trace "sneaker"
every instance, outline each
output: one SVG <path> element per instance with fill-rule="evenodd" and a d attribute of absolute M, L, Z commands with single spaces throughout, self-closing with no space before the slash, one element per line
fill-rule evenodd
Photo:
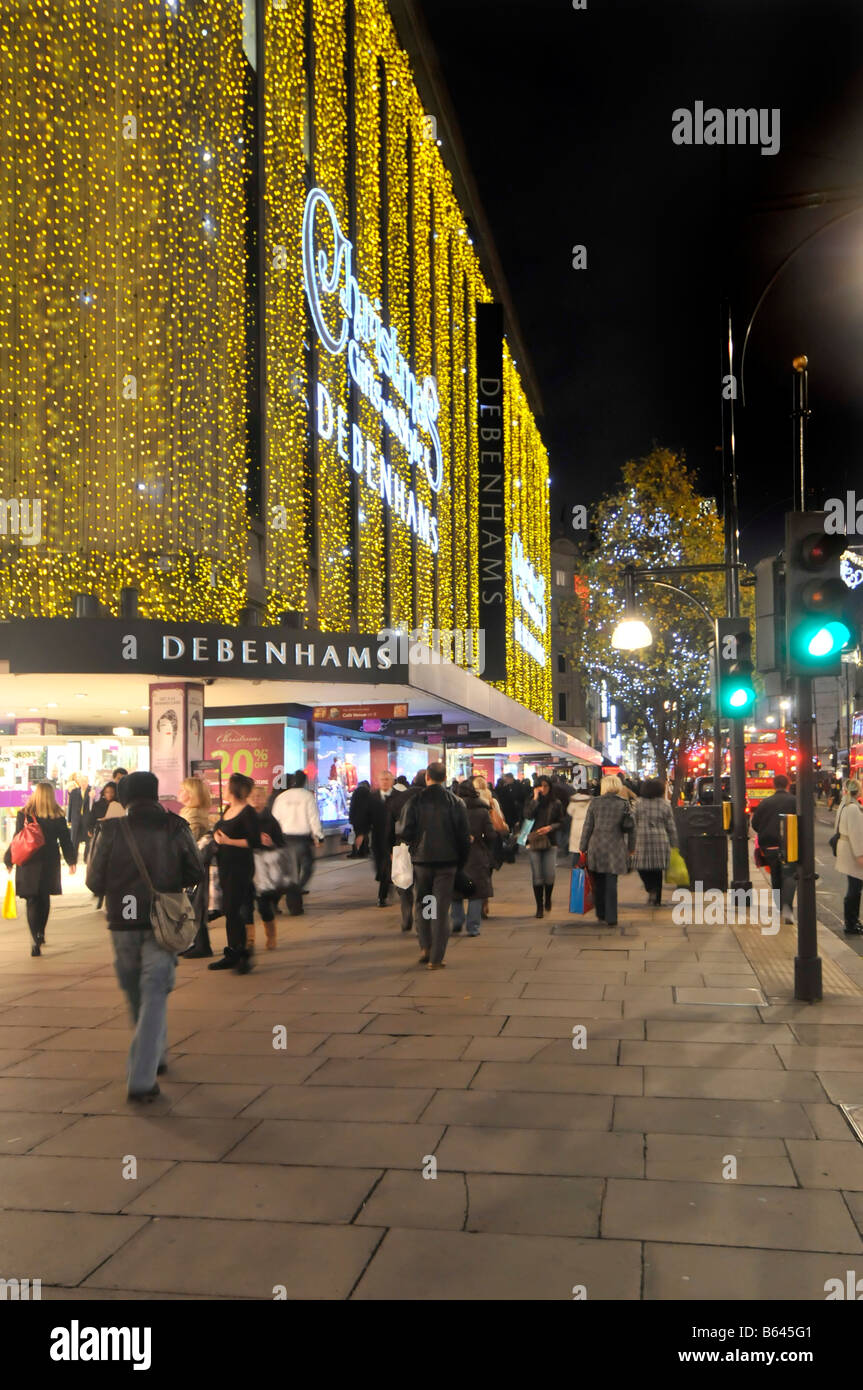
<path fill-rule="evenodd" d="M 795 921 L 793 912 L 791 908 L 783 908 L 781 914 L 781 919 L 784 924 L 794 924 Z"/>
<path fill-rule="evenodd" d="M 846 926 L 844 929 L 844 934 L 849 935 L 863 935 L 863 924 L 859 923 L 859 922 L 851 926 Z"/>

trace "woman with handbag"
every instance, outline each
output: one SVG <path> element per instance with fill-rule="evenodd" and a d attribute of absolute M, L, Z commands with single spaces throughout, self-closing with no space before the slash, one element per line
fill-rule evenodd
<path fill-rule="evenodd" d="M 263 785 L 257 785 L 251 793 L 250 804 L 258 816 L 261 848 L 255 851 L 255 902 L 265 930 L 267 951 L 276 948 L 276 903 L 282 890 L 285 873 L 282 857 L 279 852 L 284 846 L 284 835 L 272 812 L 266 809 L 267 791 Z M 253 950 L 255 939 L 254 917 L 247 927 L 247 946 Z"/>
<path fill-rule="evenodd" d="M 39 958 L 45 939 L 45 930 L 50 910 L 50 897 L 62 894 L 60 859 L 61 850 L 71 873 L 75 873 L 77 856 L 66 820 L 56 800 L 54 785 L 47 780 L 37 783 L 27 803 L 17 814 L 15 833 L 3 859 L 9 871 L 15 864 L 15 894 L 25 900 L 28 924 L 32 940 L 31 956 Z"/>
<path fill-rule="evenodd" d="M 596 917 L 610 926 L 617 925 L 618 876 L 630 871 L 635 844 L 635 823 L 628 800 L 624 797 L 622 780 L 615 775 L 602 778 L 599 795 L 588 808 L 580 843 L 580 850 L 587 854 L 587 867 L 593 879 Z"/>
<path fill-rule="evenodd" d="M 524 809 L 524 818 L 533 822 L 527 841 L 536 907 L 536 918 L 541 919 L 550 908 L 555 877 L 557 852 L 556 835 L 563 820 L 563 806 L 555 795 L 549 777 L 543 776 L 538 780 L 533 798 L 528 801 Z"/>
<path fill-rule="evenodd" d="M 491 875 L 500 868 L 505 861 L 504 840 L 509 838 L 509 825 L 501 807 L 484 775 L 476 773 L 471 780 L 480 800 L 488 809 L 492 830 L 492 840 L 490 870 Z M 483 900 L 481 914 L 484 919 L 489 917 L 489 897 Z"/>
<path fill-rule="evenodd" d="M 472 890 L 467 898 L 458 897 L 454 891 L 451 909 L 452 934 L 460 933 L 466 924 L 468 937 L 479 936 L 483 904 L 493 895 L 492 876 L 492 855 L 496 839 L 489 810 L 471 781 L 465 781 L 460 786 L 457 794 L 465 803 L 471 840 L 469 854 L 463 869 L 464 875 L 471 881 Z"/>
<path fill-rule="evenodd" d="M 642 782 L 640 796 L 634 805 L 634 815 L 636 828 L 635 865 L 648 896 L 650 906 L 660 906 L 663 877 L 668 864 L 671 849 L 680 848 L 671 807 L 666 797 L 666 782 L 659 778 Z"/>

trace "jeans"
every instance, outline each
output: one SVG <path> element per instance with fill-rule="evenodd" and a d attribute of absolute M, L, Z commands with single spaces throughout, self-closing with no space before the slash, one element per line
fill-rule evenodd
<path fill-rule="evenodd" d="M 863 889 L 863 879 L 847 876 L 847 889 L 844 901 L 844 924 L 846 928 L 852 927 L 858 924 L 861 896 L 861 889 Z"/>
<path fill-rule="evenodd" d="M 638 872 L 646 891 L 654 897 L 657 905 L 660 903 L 662 890 L 663 871 L 660 869 L 639 869 Z"/>
<path fill-rule="evenodd" d="M 414 920 L 422 951 L 429 954 L 430 963 L 438 964 L 443 961 L 450 930 L 449 919 L 456 868 L 454 864 L 422 864 L 414 863 Z"/>
<path fill-rule="evenodd" d="M 597 919 L 605 921 L 607 925 L 616 925 L 618 908 L 618 875 L 609 873 L 601 873 L 590 871 L 594 886 L 594 896 Z"/>
<path fill-rule="evenodd" d="M 117 979 L 127 998 L 130 1014 L 135 1030 L 128 1056 L 127 1073 L 127 1088 L 130 1093 L 142 1093 L 151 1090 L 156 1083 L 157 1068 L 165 1059 L 167 1036 L 167 997 L 174 985 L 176 969 L 176 957 L 158 945 L 151 928 L 135 928 L 111 932 Z"/>
<path fill-rule="evenodd" d="M 796 887 L 796 865 L 783 863 L 777 851 L 771 858 L 770 868 L 771 886 L 774 894 L 778 893 L 778 899 L 781 911 L 792 908 Z M 860 895 L 858 890 L 858 905 Z"/>
<path fill-rule="evenodd" d="M 312 840 L 310 836 L 286 835 L 284 844 L 286 865 L 288 880 L 292 887 L 302 890 L 308 882 L 311 876 L 314 862 L 312 850 Z"/>
<path fill-rule="evenodd" d="M 555 874 L 557 855 L 557 849 L 555 845 L 543 850 L 529 850 L 533 887 L 543 885 L 553 885 L 555 878 Z"/>
<path fill-rule="evenodd" d="M 45 893 L 26 898 L 26 907 L 29 930 L 34 944 L 40 944 L 44 939 L 44 934 L 50 910 L 50 895 Z"/>
<path fill-rule="evenodd" d="M 453 929 L 461 929 L 467 920 L 467 936 L 476 936 L 480 934 L 480 929 L 483 900 L 478 898 L 467 899 L 467 913 L 465 914 L 464 900 L 458 899 L 452 902 L 451 915 Z"/>

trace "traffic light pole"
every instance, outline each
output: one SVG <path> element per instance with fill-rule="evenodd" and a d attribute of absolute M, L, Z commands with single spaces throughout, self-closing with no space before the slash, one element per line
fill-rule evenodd
<path fill-rule="evenodd" d="M 797 785 L 798 843 L 798 928 L 794 975 L 796 999 L 809 1002 L 822 1000 L 822 966 L 817 947 L 817 934 L 814 823 L 815 796 L 813 758 L 813 686 L 811 677 L 798 677 L 796 681 L 798 718 L 799 758 Z"/>
<path fill-rule="evenodd" d="M 723 479 L 725 538 L 726 610 L 730 618 L 740 616 L 739 546 L 734 408 L 736 381 L 734 374 L 734 353 L 730 305 L 726 301 L 722 307 L 721 337 L 722 341 L 722 376 L 725 381 L 734 383 L 735 390 L 723 392 L 722 427 Z M 748 827 L 745 806 L 745 736 L 743 719 L 731 719 L 730 753 L 731 759 L 732 842 L 732 889 L 750 892 L 752 887 L 749 871 Z"/>

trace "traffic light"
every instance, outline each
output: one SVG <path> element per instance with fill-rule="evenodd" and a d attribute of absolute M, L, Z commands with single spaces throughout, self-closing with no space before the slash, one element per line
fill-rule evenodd
<path fill-rule="evenodd" d="M 716 643 L 715 650 L 718 654 L 716 705 L 720 716 L 728 718 L 746 717 L 751 713 L 755 703 L 756 693 L 753 678 L 753 668 L 749 619 L 740 617 L 734 618 L 723 617 L 716 620 Z"/>
<path fill-rule="evenodd" d="M 793 676 L 839 675 L 841 671 L 841 652 L 851 644 L 853 624 L 848 612 L 848 591 L 841 577 L 841 557 L 847 545 L 846 535 L 828 534 L 824 529 L 827 512 L 796 512 L 786 514 L 785 547 L 786 578 L 785 583 L 787 674 Z"/>

